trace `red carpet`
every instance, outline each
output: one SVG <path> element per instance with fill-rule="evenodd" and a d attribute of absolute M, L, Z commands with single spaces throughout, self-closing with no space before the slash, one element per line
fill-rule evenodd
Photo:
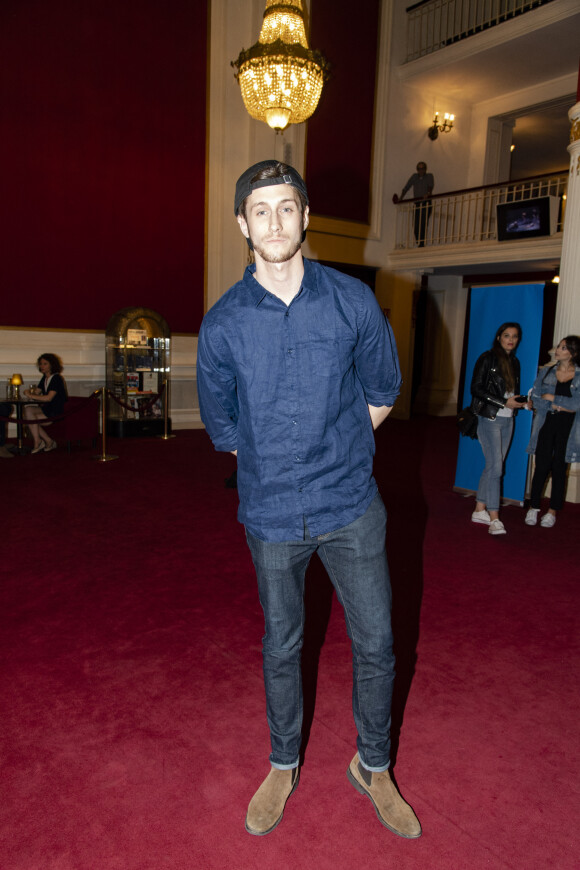
<path fill-rule="evenodd" d="M 351 661 L 342 615 L 317 562 L 309 573 L 305 677 L 308 740 L 300 785 L 279 828 L 266 838 L 249 837 L 243 825 L 248 800 L 268 769 L 268 743 L 261 672 L 262 618 L 243 530 L 235 520 L 237 493 L 223 486 L 234 467 L 234 457 L 215 453 L 203 431 L 178 432 L 174 440 L 138 439 L 109 442 L 119 461 L 94 463 L 88 447 L 1 461 L 4 545 L 2 551 L 2 698 L 0 860 L 1 870 L 322 870 L 391 868 L 421 870 L 538 870 L 579 868 L 577 634 L 575 624 L 580 506 L 566 505 L 554 529 L 526 528 L 523 509 L 508 507 L 502 515 L 509 534 L 497 539 L 469 521 L 473 501 L 452 492 L 457 437 L 452 420 L 419 418 L 410 422 L 388 421 L 378 434 L 377 476 L 389 513 L 388 549 L 393 581 L 398 673 L 394 713 L 395 777 L 422 821 L 423 838 L 404 842 L 379 825 L 370 802 L 350 786 L 344 774 L 356 747 L 351 708 Z"/>

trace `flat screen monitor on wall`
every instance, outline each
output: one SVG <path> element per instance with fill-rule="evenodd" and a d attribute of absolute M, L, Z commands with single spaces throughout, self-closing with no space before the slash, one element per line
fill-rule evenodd
<path fill-rule="evenodd" d="M 515 202 L 502 203 L 497 205 L 497 224 L 499 241 L 513 241 L 524 238 L 532 238 L 551 235 L 556 232 L 559 206 L 559 198 L 554 196 L 546 196 Z"/>

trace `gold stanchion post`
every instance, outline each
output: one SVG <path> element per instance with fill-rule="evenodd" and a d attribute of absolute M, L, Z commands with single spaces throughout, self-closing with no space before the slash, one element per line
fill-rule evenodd
<path fill-rule="evenodd" d="M 120 458 L 116 455 L 111 455 L 106 453 L 106 403 L 107 399 L 106 394 L 106 388 L 104 386 L 95 392 L 101 392 L 101 417 L 102 439 L 102 450 L 101 455 L 91 457 L 95 460 L 102 462 L 107 462 Z"/>
<path fill-rule="evenodd" d="M 164 435 L 156 436 L 163 440 L 167 440 L 177 437 L 173 434 L 168 434 L 168 413 L 170 406 L 170 383 L 169 379 L 164 379 L 164 386 L 165 387 L 164 394 Z"/>

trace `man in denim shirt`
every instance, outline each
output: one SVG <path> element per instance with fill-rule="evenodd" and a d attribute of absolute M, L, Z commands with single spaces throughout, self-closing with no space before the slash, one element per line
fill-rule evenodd
<path fill-rule="evenodd" d="M 373 476 L 374 429 L 387 417 L 399 392 L 401 379 L 395 343 L 391 330 L 371 290 L 358 280 L 302 258 L 301 247 L 308 221 L 308 197 L 303 179 L 295 169 L 268 159 L 249 168 L 236 183 L 235 212 L 241 230 L 255 256 L 255 265 L 209 310 L 200 329 L 197 370 L 201 415 L 215 448 L 238 455 L 239 513 L 256 570 L 260 602 L 264 612 L 263 667 L 271 742 L 270 771 L 249 804 L 245 830 L 254 835 L 268 835 L 281 821 L 286 801 L 298 785 L 302 720 L 301 652 L 304 626 L 304 578 L 311 555 L 318 551 L 343 606 L 354 655 L 353 711 L 358 733 L 357 752 L 346 773 L 354 788 L 371 798 L 380 821 L 395 834 L 410 838 L 421 836 L 421 827 L 411 807 L 400 797 L 389 774 L 390 716 L 394 669 L 390 615 L 391 595 L 385 548 L 386 513 Z"/>

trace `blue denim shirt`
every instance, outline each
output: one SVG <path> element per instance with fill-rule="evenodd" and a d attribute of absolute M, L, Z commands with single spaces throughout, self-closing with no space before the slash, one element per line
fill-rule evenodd
<path fill-rule="evenodd" d="M 305 521 L 312 536 L 329 533 L 361 517 L 378 491 L 372 473 L 375 441 L 367 404 L 393 406 L 400 389 L 401 378 L 394 336 L 371 290 L 359 280 L 305 259 L 302 288 L 289 306 L 263 288 L 254 277 L 255 266 L 247 267 L 243 279 L 232 287 L 205 316 L 198 339 L 197 382 L 202 419 L 217 450 L 238 451 L 239 519 L 255 537 L 272 542 L 303 539 Z"/>
<path fill-rule="evenodd" d="M 556 365 L 543 367 L 540 371 L 534 383 L 531 394 L 534 408 L 534 416 L 530 439 L 526 453 L 535 454 L 539 432 L 553 403 L 540 397 L 544 394 L 555 394 L 557 380 L 556 375 Z M 565 458 L 566 462 L 580 462 L 580 395 L 580 367 L 576 366 L 575 373 L 570 385 L 571 397 L 557 395 L 556 404 L 570 411 L 575 411 L 575 418 L 567 442 Z"/>

